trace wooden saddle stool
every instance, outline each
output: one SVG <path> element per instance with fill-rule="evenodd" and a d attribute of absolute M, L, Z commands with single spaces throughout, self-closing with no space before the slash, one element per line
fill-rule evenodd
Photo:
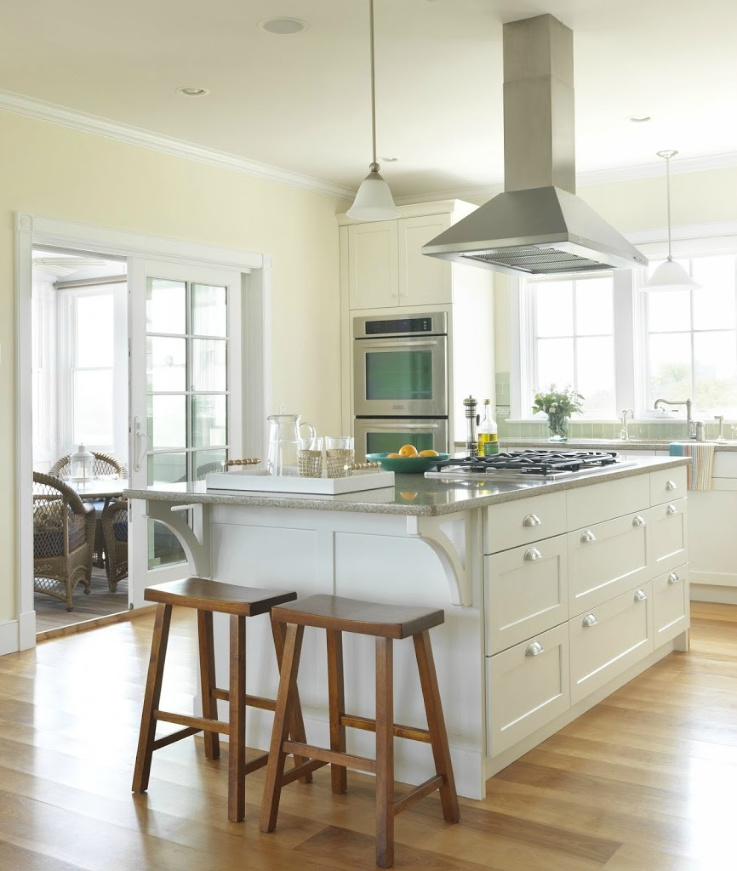
<path fill-rule="evenodd" d="M 266 765 L 268 754 L 264 754 L 246 763 L 245 716 L 247 706 L 275 711 L 275 700 L 246 695 L 246 618 L 269 613 L 273 606 L 296 599 L 296 593 L 251 588 L 194 577 L 147 587 L 143 598 L 158 603 L 155 621 L 132 788 L 134 793 L 144 793 L 148 787 L 153 751 L 204 730 L 205 757 L 216 760 L 220 754 L 219 732 L 229 737 L 228 775 L 228 818 L 237 823 L 245 817 L 245 775 Z M 174 606 L 197 609 L 200 673 L 203 717 L 163 711 L 159 707 L 172 611 Z M 216 687 L 213 635 L 213 612 L 230 614 L 230 643 L 229 686 L 228 690 Z M 304 727 L 298 698 L 292 708 L 289 730 L 296 740 L 304 740 Z M 277 660 L 281 664 L 285 631 L 283 626 L 271 623 Z M 157 722 L 173 723 L 185 727 L 156 740 Z M 228 722 L 218 720 L 217 703 L 218 699 L 229 702 Z"/>
<path fill-rule="evenodd" d="M 429 629 L 444 622 L 444 611 L 366 602 L 326 595 L 317 595 L 271 608 L 272 623 L 286 625 L 286 636 L 261 816 L 261 830 L 267 832 L 275 829 L 282 786 L 326 764 L 331 763 L 331 786 L 334 793 L 346 792 L 346 767 L 376 773 L 376 862 L 381 867 L 391 867 L 394 857 L 394 816 L 435 790 L 439 790 L 444 819 L 451 823 L 459 821 L 459 808 L 430 639 Z M 327 638 L 330 748 L 321 748 L 288 737 L 289 725 L 299 702 L 297 680 L 304 629 L 308 626 L 325 629 Z M 373 719 L 347 714 L 344 709 L 343 632 L 376 636 L 376 715 Z M 428 729 L 396 725 L 393 718 L 393 640 L 413 638 L 428 725 Z M 433 776 L 397 800 L 394 796 L 394 736 L 431 743 L 435 769 Z M 346 752 L 346 727 L 374 731 L 376 736 L 375 760 Z M 285 773 L 286 754 L 294 754 L 299 764 Z"/>

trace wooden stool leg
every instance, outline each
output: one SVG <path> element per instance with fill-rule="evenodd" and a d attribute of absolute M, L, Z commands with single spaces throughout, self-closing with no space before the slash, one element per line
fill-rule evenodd
<path fill-rule="evenodd" d="M 429 630 L 414 636 L 414 644 L 431 740 L 431 744 L 437 773 L 443 776 L 443 784 L 439 789 L 444 819 L 448 822 L 459 822 L 460 813 L 441 701 L 438 688 L 437 676 L 433 657 Z"/>
<path fill-rule="evenodd" d="M 231 821 L 240 822 L 245 818 L 245 730 L 246 664 L 245 617 L 231 614 L 230 619 L 229 705 L 228 817 Z"/>
<path fill-rule="evenodd" d="M 289 731 L 289 714 L 290 706 L 295 696 L 297 676 L 304 632 L 304 627 L 290 624 L 287 626 L 284 646 L 269 756 L 267 766 L 260 823 L 260 831 L 265 832 L 273 831 L 276 825 L 286 754 L 282 748 Z"/>
<path fill-rule="evenodd" d="M 306 744 L 306 734 L 298 689 L 295 685 L 293 704 L 290 706 L 289 723 L 289 735 L 293 741 Z M 284 624 L 270 621 L 275 648 L 278 667 L 281 672 L 286 632 L 286 628 Z M 309 761 L 307 757 L 295 756 L 295 767 Z M 304 783 L 313 782 L 312 773 L 310 772 L 300 779 Z"/>
<path fill-rule="evenodd" d="M 214 695 L 216 685 L 213 631 L 213 612 L 198 610 L 197 614 L 201 689 L 203 717 L 213 720 L 217 720 L 217 701 Z M 206 758 L 214 760 L 220 757 L 220 745 L 218 733 L 205 730 L 204 741 Z"/>
<path fill-rule="evenodd" d="M 393 744 L 394 722 L 393 699 L 393 641 L 388 638 L 376 638 L 376 864 L 386 869 L 394 864 L 394 759 Z"/>
<path fill-rule="evenodd" d="M 329 698 L 330 749 L 344 754 L 346 750 L 346 731 L 345 726 L 341 724 L 341 718 L 345 713 L 344 684 L 344 664 L 343 655 L 342 632 L 333 630 L 327 629 L 328 690 Z M 347 789 L 347 772 L 346 767 L 331 763 L 331 784 L 333 793 L 345 793 Z"/>
<path fill-rule="evenodd" d="M 172 610 L 172 605 L 161 604 L 157 606 L 141 720 L 140 732 L 132 786 L 132 792 L 143 793 L 148 788 L 156 728 L 155 712 L 159 706 Z"/>

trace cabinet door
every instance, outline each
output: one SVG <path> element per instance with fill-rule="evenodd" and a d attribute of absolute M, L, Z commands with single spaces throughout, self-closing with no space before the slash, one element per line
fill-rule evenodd
<path fill-rule="evenodd" d="M 678 566 L 687 560 L 686 544 L 687 540 L 686 521 L 686 498 L 681 498 L 665 504 L 652 507 L 646 513 L 648 524 L 648 535 L 649 561 L 652 571 L 662 572 Z"/>
<path fill-rule="evenodd" d="M 713 490 L 707 491 L 690 491 L 688 497 L 688 549 L 690 565 L 691 584 L 705 584 L 737 588 L 737 540 L 735 520 L 737 516 L 737 490 Z M 712 479 L 716 482 L 732 482 L 732 479 Z"/>
<path fill-rule="evenodd" d="M 451 262 L 422 254 L 422 247 L 450 226 L 450 216 L 441 214 L 419 217 L 398 219 L 399 287 L 399 301 L 401 305 L 427 305 L 452 303 Z"/>
<path fill-rule="evenodd" d="M 487 659 L 487 716 L 490 726 L 487 739 L 489 756 L 497 755 L 568 709 L 570 702 L 568 642 L 567 624 L 563 624 Z"/>
<path fill-rule="evenodd" d="M 648 583 L 639 588 L 633 589 L 594 609 L 571 620 L 569 624 L 571 687 L 571 704 L 575 704 L 640 660 L 653 649 L 652 628 L 652 583 Z"/>
<path fill-rule="evenodd" d="M 654 649 L 678 635 L 689 627 L 689 596 L 688 565 L 684 564 L 671 571 L 658 576 L 653 581 Z"/>
<path fill-rule="evenodd" d="M 567 558 L 565 534 L 553 538 L 485 557 L 485 575 L 487 610 L 487 653 L 496 653 L 568 619 Z"/>
<path fill-rule="evenodd" d="M 581 529 L 568 534 L 570 612 L 575 615 L 597 606 L 652 576 L 648 562 L 646 535 L 647 521 L 645 512 L 628 515 Z"/>
<path fill-rule="evenodd" d="M 398 266 L 397 221 L 384 221 L 348 226 L 348 246 L 350 307 L 354 309 L 388 307 L 398 305 Z"/>

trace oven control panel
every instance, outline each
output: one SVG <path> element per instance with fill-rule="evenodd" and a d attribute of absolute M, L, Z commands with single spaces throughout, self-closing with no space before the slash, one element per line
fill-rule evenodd
<path fill-rule="evenodd" d="M 386 337 L 395 336 L 411 336 L 419 334 L 432 335 L 447 335 L 447 314 L 442 312 L 435 312 L 409 317 L 388 318 L 384 317 L 362 317 L 354 318 L 353 325 L 353 339 Z"/>

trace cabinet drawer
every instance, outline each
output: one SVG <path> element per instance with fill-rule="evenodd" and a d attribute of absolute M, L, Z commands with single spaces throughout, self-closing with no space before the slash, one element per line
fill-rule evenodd
<path fill-rule="evenodd" d="M 688 564 L 683 564 L 669 572 L 664 573 L 653 579 L 653 604 L 654 636 L 653 640 L 655 649 L 687 629 L 689 625 L 689 589 Z"/>
<path fill-rule="evenodd" d="M 633 477 L 577 488 L 567 491 L 568 529 L 574 529 L 624 515 L 633 513 L 650 505 L 650 483 L 648 474 L 641 474 Z"/>
<path fill-rule="evenodd" d="M 484 528 L 484 553 L 493 553 L 564 533 L 566 529 L 566 492 L 561 492 L 527 498 L 490 507 L 487 512 Z"/>
<path fill-rule="evenodd" d="M 487 719 L 489 724 L 487 753 L 492 756 L 503 751 L 568 709 L 570 703 L 568 641 L 567 625 L 563 624 L 492 657 L 487 657 Z"/>
<path fill-rule="evenodd" d="M 685 496 L 687 492 L 687 466 L 683 466 L 675 468 L 665 469 L 650 473 L 650 505 L 656 505 Z"/>
<path fill-rule="evenodd" d="M 496 653 L 563 622 L 568 620 L 567 547 L 566 535 L 556 537 L 485 557 L 485 574 L 487 595 L 486 650 L 488 654 Z"/>
<path fill-rule="evenodd" d="M 571 616 L 590 609 L 648 579 L 652 574 L 648 566 L 647 533 L 647 521 L 646 512 L 640 512 L 590 526 L 568 534 L 569 591 Z"/>
<path fill-rule="evenodd" d="M 653 572 L 662 572 L 678 566 L 687 560 L 686 546 L 687 538 L 686 515 L 686 498 L 651 507 L 646 513 L 648 524 L 649 563 Z"/>
<path fill-rule="evenodd" d="M 653 650 L 652 629 L 652 582 L 629 591 L 594 609 L 569 621 L 571 685 L 571 704 L 575 704 L 638 661 Z"/>

